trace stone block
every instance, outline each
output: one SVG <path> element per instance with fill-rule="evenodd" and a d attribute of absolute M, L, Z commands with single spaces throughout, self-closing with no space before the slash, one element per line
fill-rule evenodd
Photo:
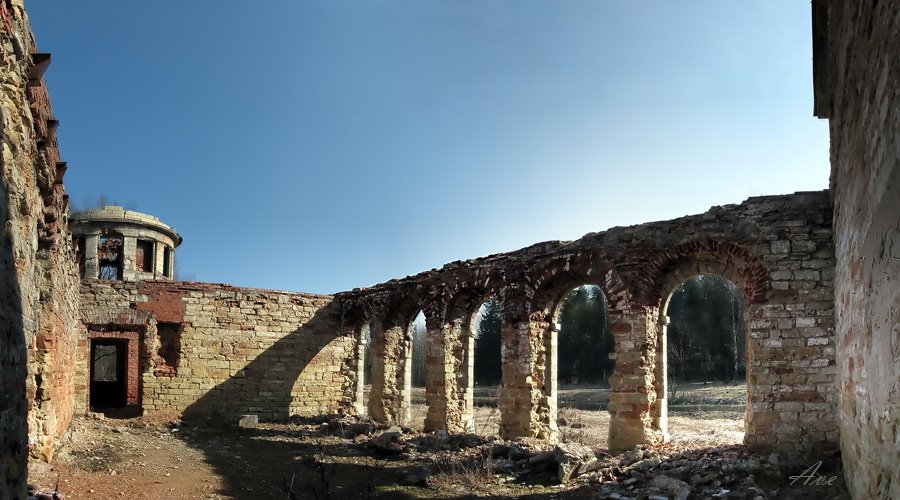
<path fill-rule="evenodd" d="M 259 419 L 258 415 L 254 414 L 248 415 L 242 415 L 238 422 L 239 427 L 248 428 L 256 427 L 259 423 Z"/>

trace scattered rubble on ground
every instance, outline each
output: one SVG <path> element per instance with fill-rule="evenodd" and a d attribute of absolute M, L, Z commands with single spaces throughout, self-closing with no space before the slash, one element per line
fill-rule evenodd
<path fill-rule="evenodd" d="M 54 490 L 41 490 L 36 486 L 32 484 L 27 484 L 27 500 L 62 500 L 62 497 L 58 491 Z"/>
<path fill-rule="evenodd" d="M 213 426 L 213 421 L 175 422 L 162 426 L 140 421 L 83 420 L 71 450 L 61 457 L 57 469 L 38 474 L 37 484 L 51 485 L 62 476 L 58 496 L 45 492 L 35 499 L 120 497 L 135 493 L 144 498 L 198 498 L 252 498 L 290 490 L 300 499 L 331 490 L 333 498 L 390 498 L 402 491 L 406 497 L 457 498 L 524 496 L 539 498 L 684 499 L 693 498 L 766 499 L 812 498 L 819 500 L 848 498 L 840 471 L 833 467 L 838 457 L 829 457 L 810 479 L 804 471 L 810 464 L 791 465 L 797 459 L 777 454 L 755 455 L 739 444 L 691 450 L 674 445 L 642 446 L 616 456 L 572 441 L 553 445 L 526 437 L 508 441 L 472 434 L 450 434 L 442 430 L 428 433 L 377 423 L 367 417 L 324 415 L 312 418 L 296 418 L 281 424 L 237 422 L 225 429 Z M 802 475 L 792 486 L 791 475 Z M 231 477 L 237 470 L 247 477 Z"/>

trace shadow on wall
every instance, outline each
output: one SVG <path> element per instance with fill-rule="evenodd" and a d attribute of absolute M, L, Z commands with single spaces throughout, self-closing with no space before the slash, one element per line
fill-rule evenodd
<path fill-rule="evenodd" d="M 349 387 L 337 386 L 344 393 L 325 400 L 325 394 L 335 389 L 334 383 L 351 364 L 352 359 L 335 359 L 341 351 L 328 348 L 343 338 L 338 304 L 332 303 L 318 311 L 298 329 L 278 340 L 227 380 L 214 387 L 184 410 L 185 427 L 177 435 L 190 446 L 203 452 L 206 460 L 223 479 L 224 485 L 220 493 L 232 498 L 257 498 L 284 491 L 283 475 L 290 481 L 291 473 L 297 473 L 304 481 L 312 479 L 302 472 L 301 458 L 317 452 L 309 445 L 302 446 L 268 439 L 266 431 L 236 428 L 239 417 L 246 414 L 259 415 L 262 421 L 283 421 L 292 415 L 336 412 L 340 409 L 349 410 L 353 407 Z M 352 356 L 351 349 L 347 349 L 346 356 Z"/>
<path fill-rule="evenodd" d="M 0 245 L 0 471 L 0 498 L 24 498 L 26 489 L 27 443 L 26 362 L 26 347 L 21 294 L 19 283 L 20 277 L 16 269 L 11 238 L 4 238 Z M 9 222 L 8 195 L 4 183 L 0 182 L 0 221 Z"/>
<path fill-rule="evenodd" d="M 323 444 L 308 438 L 318 419 L 293 416 L 291 423 L 249 428 L 237 428 L 238 416 L 252 412 L 267 420 L 286 420 L 291 414 L 312 415 L 340 411 L 352 411 L 352 375 L 355 369 L 353 329 L 342 325 L 338 303 L 333 303 L 317 311 L 307 323 L 274 343 L 234 376 L 212 388 L 184 411 L 185 422 L 176 435 L 191 447 L 203 452 L 204 458 L 223 479 L 219 494 L 233 499 L 288 498 L 287 487 L 293 481 L 295 498 L 386 498 L 409 499 L 424 497 L 439 498 L 434 490 L 427 489 L 424 482 L 423 465 L 436 472 L 440 466 L 436 464 L 370 457 L 365 444 Z M 445 498 L 460 498 L 459 494 L 448 494 Z M 299 429 L 296 423 L 313 425 Z"/>
<path fill-rule="evenodd" d="M 352 410 L 351 388 L 346 378 L 353 373 L 352 337 L 348 337 L 350 329 L 342 329 L 339 304 L 333 302 L 314 313 L 312 317 L 296 330 L 276 341 L 228 379 L 208 391 L 184 410 L 183 418 L 187 420 L 202 418 L 216 418 L 216 425 L 235 424 L 241 415 L 254 414 L 264 421 L 284 420 L 294 414 L 309 415 Z M 182 364 L 195 362 L 197 367 L 205 365 L 210 372 L 216 369 L 217 359 L 182 360 Z M 248 332 L 247 342 L 259 342 L 249 335 L 261 336 L 265 332 Z M 250 347 L 240 339 L 234 347 L 236 351 Z"/>

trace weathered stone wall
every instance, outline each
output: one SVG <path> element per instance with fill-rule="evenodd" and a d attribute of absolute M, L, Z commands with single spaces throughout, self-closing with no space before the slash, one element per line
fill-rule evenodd
<path fill-rule="evenodd" d="M 84 280 L 81 288 L 83 317 L 89 331 L 139 331 L 143 335 L 140 398 L 145 413 L 195 416 L 256 414 L 265 419 L 281 419 L 293 414 L 308 415 L 351 410 L 358 337 L 341 325 L 341 312 L 330 296 L 231 287 L 227 285 L 165 281 L 119 282 Z M 83 410 L 87 401 L 88 363 L 86 341 L 76 377 L 79 381 L 78 403 Z M 172 341 L 162 336 L 167 326 L 174 326 L 179 343 L 177 359 L 165 359 L 165 343 Z"/>
<path fill-rule="evenodd" d="M 609 304 L 610 329 L 615 337 L 615 372 L 612 378 L 610 444 L 615 450 L 666 439 L 665 386 L 665 305 L 678 285 L 698 274 L 719 274 L 739 285 L 749 301 L 747 336 L 748 395 L 746 444 L 754 448 L 807 452 L 835 449 L 837 440 L 833 307 L 834 254 L 831 232 L 831 202 L 827 191 L 752 198 L 741 204 L 716 207 L 704 214 L 593 233 L 573 242 L 545 242 L 514 252 L 448 264 L 444 268 L 337 295 L 344 307 L 345 320 L 358 330 L 367 324 L 372 328 L 373 385 L 368 406 L 373 418 L 404 423 L 408 399 L 406 328 L 420 310 L 425 313 L 427 329 L 426 390 L 428 428 L 465 429 L 471 414 L 471 378 L 456 374 L 469 371 L 471 345 L 465 331 L 485 298 L 498 297 L 503 317 L 502 336 L 503 381 L 499 397 L 502 435 L 556 438 L 556 315 L 563 297 L 574 288 L 587 283 L 600 286 Z"/>
<path fill-rule="evenodd" d="M 834 229 L 837 258 L 835 286 L 840 403 L 841 447 L 846 480 L 855 498 L 900 498 L 900 35 L 900 5 L 896 2 L 854 1 L 814 2 L 816 44 L 815 49 L 816 115 L 830 120 L 831 150 L 831 180 L 835 209 Z"/>
<path fill-rule="evenodd" d="M 68 374 L 74 367 L 75 347 L 79 332 L 77 282 L 66 212 L 66 197 L 62 184 L 66 166 L 60 161 L 55 134 L 56 126 L 42 74 L 49 61 L 49 54 L 38 54 L 21 0 L 5 0 L 0 3 L 0 120 L 2 124 L 2 174 L 0 178 L 0 220 L 3 224 L 3 235 L 0 239 L 0 434 L 2 441 L 0 448 L 0 498 L 25 498 L 25 466 L 29 445 L 32 453 L 49 460 L 59 440 L 65 436 L 72 414 L 74 386 Z"/>

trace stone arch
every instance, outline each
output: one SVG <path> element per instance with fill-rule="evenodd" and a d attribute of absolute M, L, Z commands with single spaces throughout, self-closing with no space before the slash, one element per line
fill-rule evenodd
<path fill-rule="evenodd" d="M 367 340 L 367 334 L 371 338 L 370 324 L 377 318 L 385 317 L 384 305 L 370 297 L 366 297 L 356 300 L 352 300 L 345 298 L 341 298 L 341 325 L 342 329 L 352 332 L 354 343 L 353 359 L 354 359 L 352 398 L 354 409 L 359 416 L 367 413 L 365 390 L 366 357 L 369 356 L 371 363 L 371 354 Z"/>
<path fill-rule="evenodd" d="M 425 429 L 444 428 L 455 431 L 470 431 L 474 429 L 474 372 L 475 340 L 473 323 L 481 305 L 502 288 L 502 282 L 489 275 L 476 275 L 473 279 L 456 283 L 446 294 L 447 301 L 444 307 L 445 313 L 440 325 L 440 334 L 429 337 L 429 360 L 438 368 L 429 372 L 433 376 L 428 385 L 429 411 Z M 438 422 L 445 423 L 442 428 Z"/>
<path fill-rule="evenodd" d="M 422 300 L 414 290 L 399 289 L 393 291 L 389 300 L 385 301 L 384 314 L 373 318 L 369 323 L 371 332 L 372 386 L 368 406 L 369 414 L 378 421 L 408 425 L 411 416 L 411 340 L 408 329 L 416 314 L 423 309 L 421 304 Z"/>
<path fill-rule="evenodd" d="M 564 298 L 574 289 L 583 285 L 594 285 L 599 287 L 607 302 L 610 311 L 627 307 L 630 293 L 615 268 L 605 260 L 600 250 L 587 250 L 582 252 L 561 255 L 542 260 L 530 268 L 525 277 L 531 291 L 525 309 L 528 315 L 527 327 L 528 335 L 527 349 L 534 364 L 531 380 L 533 384 L 531 398 L 537 407 L 538 425 L 549 437 L 557 434 L 557 409 L 558 387 L 557 359 L 558 355 L 558 334 L 557 319 Z M 525 328 L 519 330 L 524 333 Z"/>
<path fill-rule="evenodd" d="M 653 374 L 656 397 L 651 412 L 654 427 L 668 440 L 667 406 L 668 382 L 668 361 L 667 342 L 669 318 L 668 308 L 675 291 L 685 282 L 699 275 L 717 275 L 730 281 L 743 291 L 746 303 L 743 313 L 746 322 L 751 316 L 751 309 L 760 307 L 765 300 L 769 285 L 767 270 L 760 260 L 744 248 L 732 243 L 712 240 L 699 240 L 670 248 L 650 260 L 647 271 L 653 278 L 643 283 L 647 285 L 642 291 L 642 296 L 650 303 L 658 304 L 658 322 L 656 326 L 656 353 Z M 747 322 L 744 334 L 745 355 L 748 361 L 754 356 Z M 751 401 L 748 397 L 747 407 L 749 412 Z M 748 381 L 748 395 L 752 392 Z"/>
<path fill-rule="evenodd" d="M 638 285 L 637 295 L 641 303 L 663 305 L 659 301 L 666 301 L 670 295 L 683 281 L 699 274 L 714 274 L 722 276 L 741 286 L 749 303 L 764 302 L 769 285 L 767 269 L 760 259 L 743 247 L 733 243 L 707 239 L 702 239 L 674 246 L 662 251 L 650 259 L 642 270 Z"/>
<path fill-rule="evenodd" d="M 630 297 L 628 289 L 615 267 L 604 259 L 602 254 L 595 249 L 582 252 L 562 255 L 543 260 L 530 268 L 525 277 L 532 291 L 528 309 L 529 316 L 536 313 L 547 312 L 547 308 L 560 302 L 569 291 L 582 285 L 589 284 L 599 286 L 612 310 L 627 307 Z"/>

